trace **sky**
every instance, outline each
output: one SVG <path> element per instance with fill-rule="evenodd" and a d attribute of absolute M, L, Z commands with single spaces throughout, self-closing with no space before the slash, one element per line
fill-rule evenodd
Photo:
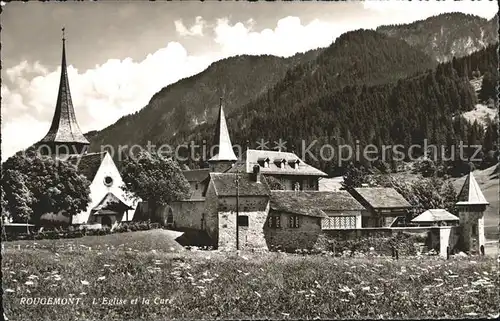
<path fill-rule="evenodd" d="M 77 120 L 83 132 L 102 129 L 116 122 L 120 117 L 137 111 L 146 106 L 152 96 L 162 88 L 183 78 L 199 73 L 217 60 L 240 54 L 271 54 L 285 57 L 320 47 L 327 47 L 341 34 L 351 30 L 375 28 L 380 25 L 408 23 L 446 12 L 464 12 L 491 19 L 498 10 L 497 1 L 430 1 L 426 2 L 386 1 L 314 2 L 179 1 L 175 2 L 109 1 L 93 2 L 34 2 L 2 3 L 1 21 L 2 95 L 1 108 L 2 160 L 38 141 L 47 133 L 54 113 L 59 82 L 62 40 L 61 27 L 66 29 L 66 50 L 70 87 Z"/>

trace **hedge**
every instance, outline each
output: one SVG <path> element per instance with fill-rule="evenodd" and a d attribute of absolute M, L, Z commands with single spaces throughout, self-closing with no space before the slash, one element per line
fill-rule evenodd
<path fill-rule="evenodd" d="M 71 226 L 64 228 L 54 228 L 53 230 L 37 232 L 31 234 L 23 233 L 16 234 L 10 233 L 6 235 L 2 233 L 2 241 L 29 240 L 55 239 L 74 238 L 79 238 L 85 236 L 107 235 L 107 234 L 128 232 L 133 231 L 141 231 L 153 229 L 157 229 L 161 227 L 159 223 L 139 222 L 125 222 L 127 223 L 122 223 L 112 230 L 108 227 L 104 227 L 100 229 L 86 229 L 88 228 L 76 229 L 75 227 Z"/>

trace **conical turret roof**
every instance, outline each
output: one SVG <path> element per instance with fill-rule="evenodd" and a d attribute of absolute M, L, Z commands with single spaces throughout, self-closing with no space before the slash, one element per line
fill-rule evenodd
<path fill-rule="evenodd" d="M 472 172 L 467 175 L 466 179 L 458 196 L 458 200 L 457 205 L 488 205 L 489 203 L 484 196 Z"/>
<path fill-rule="evenodd" d="M 58 94 L 55 111 L 50 129 L 44 138 L 39 143 L 68 143 L 89 144 L 89 142 L 82 133 L 77 122 L 74 110 L 71 96 L 66 63 L 65 44 L 65 39 L 63 35 L 62 59 L 61 68 L 61 74 Z"/>
<path fill-rule="evenodd" d="M 231 142 L 227 126 L 224 112 L 222 104 L 222 98 L 221 98 L 218 118 L 216 126 L 215 141 L 218 145 L 218 153 L 208 161 L 236 161 L 237 159 L 234 153 Z"/>

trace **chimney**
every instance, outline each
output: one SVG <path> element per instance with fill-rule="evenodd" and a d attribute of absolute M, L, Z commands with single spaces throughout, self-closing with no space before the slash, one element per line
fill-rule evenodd
<path fill-rule="evenodd" d="M 261 181 L 261 177 L 260 166 L 258 165 L 254 165 L 253 170 L 253 180 L 258 183 L 262 182 Z"/>

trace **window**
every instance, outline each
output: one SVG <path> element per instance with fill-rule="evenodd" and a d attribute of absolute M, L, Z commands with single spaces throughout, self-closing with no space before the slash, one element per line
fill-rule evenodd
<path fill-rule="evenodd" d="M 109 187 L 113 184 L 113 178 L 110 176 L 106 176 L 104 179 L 104 184 Z"/>
<path fill-rule="evenodd" d="M 268 227 L 271 228 L 279 228 L 281 227 L 280 216 L 278 215 L 273 215 L 268 218 Z"/>
<path fill-rule="evenodd" d="M 295 159 L 297 160 L 289 160 L 288 163 L 292 169 L 298 169 L 299 167 L 299 160 Z"/>
<path fill-rule="evenodd" d="M 325 229 L 355 229 L 356 227 L 356 217 L 354 216 L 329 216 L 331 217 L 323 219 L 323 224 L 322 228 Z"/>
<path fill-rule="evenodd" d="M 292 228 L 299 228 L 299 216 L 290 216 L 289 219 L 289 227 Z"/>
<path fill-rule="evenodd" d="M 247 215 L 239 215 L 238 218 L 238 226 L 249 226 L 249 219 Z"/>
<path fill-rule="evenodd" d="M 199 186 L 197 182 L 195 185 L 195 189 L 198 190 Z"/>

